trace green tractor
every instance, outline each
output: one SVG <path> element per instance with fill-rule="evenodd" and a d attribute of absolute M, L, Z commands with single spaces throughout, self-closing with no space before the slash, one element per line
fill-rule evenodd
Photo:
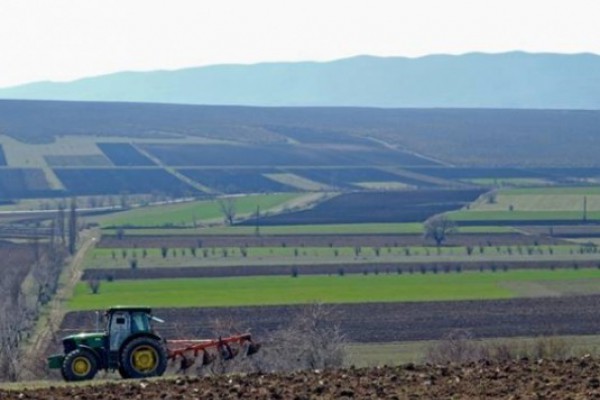
<path fill-rule="evenodd" d="M 255 353 L 260 346 L 252 343 L 250 334 L 241 335 L 213 340 L 179 340 L 167 341 L 160 337 L 152 328 L 152 322 L 165 322 L 153 316 L 149 307 L 135 307 L 117 306 L 109 309 L 106 313 L 106 329 L 100 332 L 80 333 L 68 336 L 63 339 L 64 354 L 54 355 L 48 358 L 48 366 L 52 369 L 60 369 L 63 377 L 66 381 L 79 381 L 93 379 L 99 370 L 118 371 L 122 378 L 145 378 L 163 375 L 167 368 L 168 361 L 181 358 L 182 369 L 191 366 L 198 355 L 202 355 L 203 365 L 208 364 L 217 357 L 208 351 L 215 348 L 218 356 L 228 359 L 235 357 L 244 345 L 247 356 Z M 169 344 L 178 346 L 172 349 Z"/>

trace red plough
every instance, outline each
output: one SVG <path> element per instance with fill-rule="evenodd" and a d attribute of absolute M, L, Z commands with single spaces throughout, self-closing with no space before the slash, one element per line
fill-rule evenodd
<path fill-rule="evenodd" d="M 183 339 L 167 341 L 168 359 L 174 363 L 177 359 L 181 358 L 180 370 L 184 371 L 193 365 L 198 357 L 200 356 L 202 360 L 201 366 L 205 366 L 211 363 L 218 357 L 224 360 L 230 360 L 236 357 L 238 354 L 243 353 L 247 356 L 254 354 L 260 349 L 260 344 L 252 342 L 251 335 L 247 333 L 245 334 L 222 338 L 206 340 Z"/>

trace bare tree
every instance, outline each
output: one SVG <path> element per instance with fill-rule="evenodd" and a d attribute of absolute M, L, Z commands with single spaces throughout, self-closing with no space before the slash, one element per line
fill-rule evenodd
<path fill-rule="evenodd" d="M 57 219 L 56 224 L 58 232 L 58 236 L 63 246 L 66 242 L 66 238 L 65 215 L 65 208 L 66 208 L 64 200 L 61 199 L 58 204 Z"/>
<path fill-rule="evenodd" d="M 226 225 L 233 225 L 234 220 L 236 215 L 236 202 L 235 198 L 231 197 L 226 197 L 224 198 L 220 198 L 217 200 L 220 210 L 223 215 Z"/>
<path fill-rule="evenodd" d="M 446 240 L 448 235 L 455 232 L 457 229 L 456 224 L 445 215 L 442 214 L 432 217 L 425 222 L 424 227 L 424 235 L 426 239 L 433 239 L 436 243 L 437 246 L 439 246 Z"/>
<path fill-rule="evenodd" d="M 262 371 L 289 371 L 311 369 L 320 369 L 341 367 L 345 358 L 346 340 L 338 325 L 335 321 L 335 307 L 319 304 L 313 304 L 305 307 L 291 322 L 288 327 L 277 331 L 270 337 L 261 350 L 255 357 L 255 367 Z"/>
<path fill-rule="evenodd" d="M 101 283 L 100 279 L 96 278 L 92 278 L 87 281 L 87 283 L 89 288 L 92 294 L 98 294 L 100 289 Z"/>
<path fill-rule="evenodd" d="M 78 237 L 77 212 L 77 203 L 75 198 L 71 199 L 69 214 L 69 219 L 68 223 L 69 227 L 68 238 L 69 238 L 68 245 L 68 250 L 71 255 L 75 254 Z"/>
<path fill-rule="evenodd" d="M 230 359 L 214 354 L 208 356 L 208 365 L 202 366 L 202 360 L 196 360 L 199 373 L 217 375 L 233 372 L 278 372 L 332 368 L 342 367 L 346 352 L 346 341 L 336 322 L 334 306 L 315 304 L 305 306 L 290 322 L 287 326 L 274 332 L 270 336 L 258 339 L 261 346 L 257 354 L 248 357 L 244 356 L 248 348 L 231 348 L 234 358 Z M 248 331 L 231 319 L 226 317 L 212 321 L 213 334 L 217 337 L 221 337 L 238 334 Z M 184 371 L 195 363 L 191 359 L 183 361 L 180 370 Z"/>

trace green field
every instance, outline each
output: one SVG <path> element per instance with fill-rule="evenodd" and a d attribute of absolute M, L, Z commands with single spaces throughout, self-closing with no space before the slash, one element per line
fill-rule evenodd
<path fill-rule="evenodd" d="M 458 222 L 463 221 L 533 221 L 556 220 L 583 221 L 583 215 L 581 211 L 493 211 L 477 210 L 464 210 L 453 212 L 448 214 L 449 218 Z M 591 211 L 587 213 L 587 221 L 600 221 L 600 211 Z"/>
<path fill-rule="evenodd" d="M 502 190 L 499 194 L 520 195 L 544 195 L 548 196 L 563 195 L 600 195 L 600 186 L 563 186 L 559 187 L 547 187 L 525 188 L 519 188 Z"/>
<path fill-rule="evenodd" d="M 174 226 L 187 227 L 194 226 L 194 221 L 199 222 L 206 220 L 224 219 L 218 203 L 214 200 L 200 201 L 144 207 L 117 213 L 101 219 L 101 227 L 119 226 L 152 227 L 169 227 Z M 247 216 L 255 212 L 258 205 L 262 212 L 281 206 L 301 196 L 298 194 L 272 194 L 268 195 L 254 195 L 235 197 L 236 215 L 241 216 Z"/>
<path fill-rule="evenodd" d="M 600 186 L 584 186 L 580 187 L 548 187 L 504 189 L 497 192 L 492 202 L 488 196 L 483 196 L 473 203 L 466 209 L 450 213 L 451 218 L 458 221 L 492 221 L 497 220 L 506 221 L 513 220 L 517 221 L 524 220 L 538 221 L 545 220 L 583 220 L 585 203 L 586 214 L 587 220 L 600 220 Z"/>
<path fill-rule="evenodd" d="M 337 235 L 402 234 L 423 234 L 423 227 L 421 223 L 362 223 L 358 224 L 338 224 L 271 226 L 260 227 L 260 234 L 265 235 L 292 235 L 296 234 L 309 235 L 321 235 L 330 234 Z M 151 228 L 125 230 L 125 234 L 154 236 L 159 235 L 174 235 L 178 236 L 185 235 L 193 236 L 210 235 L 256 235 L 255 227 L 249 226 L 216 226 L 206 228 L 166 229 Z M 479 226 L 475 227 L 461 227 L 458 232 L 465 233 L 510 233 L 515 232 L 514 228 L 501 226 Z M 116 235 L 116 229 L 103 229 L 103 235 Z"/>
<path fill-rule="evenodd" d="M 534 178 L 475 178 L 473 179 L 460 179 L 463 181 L 480 185 L 485 186 L 496 186 L 500 187 L 505 186 L 546 186 L 552 183 L 546 179 Z"/>
<path fill-rule="evenodd" d="M 463 246 L 443 247 L 426 246 L 372 247 L 281 247 L 208 247 L 192 249 L 188 248 L 117 248 L 95 248 L 87 254 L 84 263 L 84 268 L 129 268 L 131 259 L 137 260 L 137 268 L 166 267 L 190 267 L 238 265 L 284 265 L 322 263 L 339 264 L 379 263 L 450 262 L 470 262 L 485 261 L 490 263 L 508 261 L 555 261 L 559 263 L 581 260 L 596 260 L 598 255 L 583 245 L 571 245 L 539 246 L 476 246 L 469 248 Z"/>
<path fill-rule="evenodd" d="M 294 278 L 290 276 L 266 277 L 179 279 L 142 280 L 102 282 L 99 293 L 91 294 L 85 282 L 79 283 L 69 304 L 71 310 L 103 309 L 116 304 L 137 304 L 141 302 L 152 307 L 188 307 L 298 304 L 315 302 L 336 303 L 386 302 L 403 301 L 427 301 L 512 298 L 524 295 L 535 295 L 534 288 L 542 295 L 548 295 L 548 290 L 555 290 L 559 296 L 561 286 L 568 285 L 570 294 L 576 292 L 580 282 L 588 292 L 590 286 L 600 292 L 600 269 L 566 270 L 517 270 L 505 272 L 471 272 L 443 274 L 396 274 L 329 276 L 301 276 Z M 544 290 L 544 284 L 552 289 Z"/>

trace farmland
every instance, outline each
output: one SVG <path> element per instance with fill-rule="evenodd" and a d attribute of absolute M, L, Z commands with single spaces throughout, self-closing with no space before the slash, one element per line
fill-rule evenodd
<path fill-rule="evenodd" d="M 104 382 L 91 385 L 57 385 L 37 387 L 0 389 L 0 396 L 7 400 L 26 398 L 32 400 L 86 398 L 93 396 L 105 399 L 123 398 L 123 393 L 142 398 L 150 398 L 159 393 L 164 398 L 178 397 L 185 399 L 199 394 L 205 399 L 221 399 L 233 396 L 253 400 L 271 398 L 286 400 L 317 397 L 324 400 L 348 398 L 411 399 L 425 398 L 436 399 L 448 398 L 483 399 L 520 398 L 527 399 L 542 396 L 546 398 L 595 398 L 600 392 L 596 382 L 600 367 L 598 361 L 587 357 L 577 359 L 537 362 L 530 360 L 491 362 L 481 361 L 463 365 L 451 365 L 444 367 L 437 365 L 416 366 L 412 364 L 403 366 L 388 366 L 377 368 L 355 368 L 322 371 L 316 370 L 282 373 L 271 373 L 257 372 L 241 375 L 232 375 L 227 380 L 220 376 L 196 377 L 186 376 L 168 379 L 150 380 L 142 385 L 136 382 Z"/>
<path fill-rule="evenodd" d="M 343 194 L 320 204 L 311 209 L 288 214 L 282 214 L 262 219 L 262 225 L 326 224 L 380 222 L 421 222 L 433 215 L 460 208 L 474 200 L 484 192 L 480 190 L 422 190 L 424 191 L 356 193 Z"/>
<path fill-rule="evenodd" d="M 117 166 L 151 166 L 155 165 L 152 161 L 143 155 L 132 146 L 126 143 L 98 143 L 98 146 L 101 150 L 112 163 Z"/>
<path fill-rule="evenodd" d="M 599 247 L 590 239 L 600 234 L 595 224 L 600 218 L 600 166 L 589 139 L 599 112 L 458 110 L 275 109 L 195 106 L 0 101 L 2 127 L 0 161 L 0 200 L 10 203 L 2 211 L 52 209 L 63 197 L 78 196 L 79 206 L 94 208 L 120 203 L 120 208 L 80 219 L 80 224 L 102 232 L 92 248 L 78 255 L 75 294 L 63 305 L 71 309 L 58 334 L 92 321 L 78 310 L 94 310 L 117 304 L 147 303 L 169 322 L 161 328 L 172 337 L 177 329 L 194 336 L 212 336 L 210 321 L 224 316 L 236 319 L 259 336 L 285 325 L 307 303 L 324 302 L 339 312 L 334 319 L 353 344 L 441 339 L 450 329 L 467 329 L 479 337 L 589 334 L 598 332 L 597 311 L 600 292 Z M 439 246 L 425 233 L 424 220 L 444 212 L 456 223 Z M 529 138 L 540 138 L 541 133 L 570 139 L 550 149 L 547 157 Z M 39 220 L 6 227 L 4 233 L 24 230 L 50 232 L 51 222 Z M 223 208 L 231 203 L 236 213 L 226 225 Z M 89 281 L 99 281 L 99 293 L 91 294 Z M 568 147 L 558 162 L 558 146 Z M 577 149 L 578 157 L 565 158 Z"/>
<path fill-rule="evenodd" d="M 192 307 L 297 304 L 316 302 L 335 303 L 346 303 L 488 299 L 512 298 L 521 295 L 519 287 L 538 286 L 541 294 L 559 290 L 560 285 L 552 285 L 557 281 L 567 286 L 571 281 L 570 290 L 577 293 L 577 282 L 584 282 L 590 279 L 600 283 L 600 271 L 595 269 L 580 270 L 526 270 L 491 273 L 467 272 L 460 274 L 386 274 L 363 276 L 333 276 L 325 278 L 319 276 L 231 278 L 209 279 L 161 279 L 146 281 L 116 281 L 103 283 L 100 293 L 92 295 L 84 282 L 79 284 L 70 305 L 73 310 L 108 308 L 111 304 L 133 304 L 140 293 L 153 294 L 147 299 L 148 305 L 155 307 Z"/>
<path fill-rule="evenodd" d="M 331 247 L 318 243 L 314 246 L 305 246 L 303 241 L 295 241 L 300 245 L 294 246 L 293 238 L 290 242 L 283 241 L 277 246 L 265 246 L 252 240 L 207 240 L 207 244 L 201 239 L 188 240 L 189 247 L 168 247 L 169 241 L 162 241 L 160 248 L 134 248 L 119 247 L 94 249 L 86 259 L 86 266 L 90 268 L 129 268 L 131 260 L 135 260 L 139 268 L 166 267 L 179 267 L 244 265 L 248 266 L 265 265 L 334 264 L 343 266 L 350 264 L 394 264 L 398 266 L 415 264 L 460 263 L 478 262 L 487 263 L 523 263 L 538 262 L 559 263 L 595 261 L 598 248 L 586 244 L 556 245 L 545 246 L 538 244 L 501 246 L 498 241 L 494 247 L 482 242 L 478 245 L 456 246 L 442 247 L 405 245 L 410 242 L 417 243 L 413 238 L 407 238 L 402 245 L 398 246 L 398 241 L 371 240 L 372 246 L 365 246 L 365 237 L 356 240 L 331 240 Z M 217 242 L 221 245 L 212 247 L 205 245 Z M 360 243 L 353 246 L 348 245 L 353 242 Z M 170 241 L 181 246 L 179 241 Z M 235 243 L 239 243 L 238 247 L 231 247 Z M 347 244 L 341 246 L 337 243 Z"/>
<path fill-rule="evenodd" d="M 53 193 L 43 171 L 39 169 L 0 169 L 0 199 L 4 200 L 9 199 L 20 199 L 24 197 L 38 197 L 51 196 Z"/>
<path fill-rule="evenodd" d="M 54 172 L 64 184 L 70 195 L 84 195 L 152 193 L 163 193 L 178 197 L 185 197 L 197 193 L 196 189 L 179 180 L 164 170 L 160 169 L 145 169 L 123 168 L 99 169 L 86 168 L 72 169 L 63 169 L 55 168 Z"/>
<path fill-rule="evenodd" d="M 600 303 L 600 296 L 582 296 L 484 300 L 364 303 L 338 304 L 330 306 L 332 322 L 337 322 L 350 341 L 361 343 L 373 343 L 424 340 L 438 340 L 454 329 L 465 329 L 471 331 L 476 338 L 521 337 L 533 337 L 541 335 L 579 335 L 598 334 L 597 308 Z M 250 330 L 256 337 L 265 336 L 285 325 L 306 306 L 300 305 L 280 306 L 252 306 L 200 308 L 196 306 L 189 308 L 161 308 L 155 313 L 168 322 L 160 327 L 160 332 L 170 338 L 187 336 L 212 337 L 211 322 L 223 317 L 236 321 L 241 329 Z M 72 329 L 93 328 L 95 319 L 94 313 L 90 311 L 69 312 L 60 328 L 67 332 Z"/>
<path fill-rule="evenodd" d="M 409 185 L 419 186 L 424 184 L 424 182 L 412 179 L 381 170 L 372 168 L 322 168 L 320 169 L 302 169 L 294 170 L 296 174 L 302 176 L 311 180 L 320 182 L 327 185 L 345 188 L 357 188 L 356 184 L 371 182 L 397 182 L 408 186 Z"/>
<path fill-rule="evenodd" d="M 294 187 L 269 179 L 267 174 L 272 174 L 278 171 L 274 169 L 181 169 L 178 171 L 186 176 L 215 191 L 228 194 L 278 192 L 290 192 L 298 190 Z"/>
<path fill-rule="evenodd" d="M 218 203 L 213 200 L 208 200 L 147 207 L 123 212 L 102 219 L 103 226 L 140 227 L 171 227 L 176 226 L 181 227 L 194 226 L 194 221 L 199 222 L 206 220 L 222 219 L 223 215 Z M 294 199 L 301 197 L 295 194 L 273 194 L 265 195 L 245 196 L 235 200 L 236 214 L 240 216 L 246 216 L 256 212 L 258 206 L 263 212 L 276 207 L 280 207 L 287 203 L 293 202 Z"/>
<path fill-rule="evenodd" d="M 379 165 L 431 165 L 430 161 L 407 153 L 374 146 L 356 149 L 351 147 L 323 146 L 293 145 L 276 145 L 262 146 L 246 144 L 214 144 L 184 145 L 166 145 L 152 144 L 140 146 L 146 151 L 152 154 L 165 164 L 177 166 L 300 166 Z"/>
<path fill-rule="evenodd" d="M 319 235 L 323 234 L 336 235 L 350 235 L 375 234 L 388 235 L 423 234 L 423 227 L 421 223 L 350 223 L 348 224 L 288 225 L 275 226 L 260 226 L 260 232 L 265 235 Z M 202 235 L 224 235 L 241 236 L 256 235 L 256 227 L 236 225 L 232 226 L 215 226 L 196 229 L 175 229 L 163 228 L 159 229 L 151 228 L 146 229 L 136 228 L 134 232 L 126 231 L 132 236 L 146 236 L 150 237 L 165 236 L 179 236 L 192 237 Z M 469 234 L 502 233 L 514 232 L 514 229 L 508 226 L 469 226 L 460 228 L 461 232 Z M 103 229 L 104 235 L 113 236 L 117 233 L 116 229 Z"/>

